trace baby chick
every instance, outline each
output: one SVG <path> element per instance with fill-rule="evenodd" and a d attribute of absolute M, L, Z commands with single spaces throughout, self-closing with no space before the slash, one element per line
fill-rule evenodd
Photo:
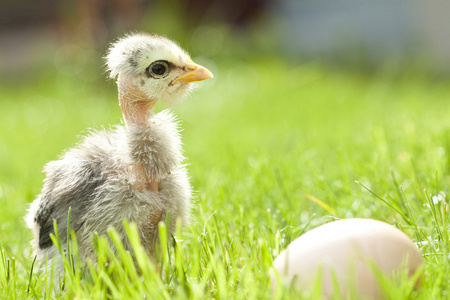
<path fill-rule="evenodd" d="M 169 232 L 174 233 L 177 218 L 185 225 L 188 221 L 191 190 L 186 169 L 182 164 L 183 158 L 177 122 L 168 110 L 155 114 L 153 108 L 158 100 L 162 100 L 171 104 L 179 102 L 191 90 L 193 83 L 213 77 L 210 71 L 192 61 L 187 53 L 171 40 L 160 36 L 144 34 L 133 34 L 122 38 L 112 45 L 106 57 L 108 69 L 112 78 L 117 78 L 119 102 L 124 117 L 124 126 L 118 126 L 113 130 L 102 130 L 91 132 L 75 147 L 64 153 L 59 160 L 49 162 L 44 169 L 46 176 L 41 193 L 30 206 L 26 219 L 27 224 L 34 234 L 32 245 L 39 261 L 44 262 L 47 256 L 49 261 L 60 256 L 49 235 L 54 233 L 54 221 L 56 221 L 62 245 L 66 247 L 67 220 L 69 208 L 71 212 L 70 227 L 76 233 L 80 258 L 84 261 L 89 258 L 95 260 L 95 252 L 90 238 L 92 234 L 106 235 L 108 228 L 113 227 L 122 238 L 125 248 L 130 249 L 122 223 L 124 219 L 137 225 L 142 244 L 152 258 L 158 239 L 158 222 L 165 221 L 166 215 L 170 214 Z"/>

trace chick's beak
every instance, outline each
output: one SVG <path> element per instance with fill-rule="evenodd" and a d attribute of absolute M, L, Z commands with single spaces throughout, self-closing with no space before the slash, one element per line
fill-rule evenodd
<path fill-rule="evenodd" d="M 171 82 L 171 86 L 172 85 L 179 81 L 184 84 L 191 82 L 205 80 L 209 78 L 213 78 L 213 74 L 206 68 L 193 62 L 192 60 L 188 59 L 184 69 L 187 70 Z"/>

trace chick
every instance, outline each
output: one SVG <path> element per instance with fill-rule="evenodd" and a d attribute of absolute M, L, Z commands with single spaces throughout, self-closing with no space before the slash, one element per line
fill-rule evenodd
<path fill-rule="evenodd" d="M 46 176 L 41 193 L 31 204 L 25 221 L 33 234 L 32 246 L 39 261 L 56 259 L 59 254 L 50 237 L 54 230 L 54 221 L 56 221 L 62 245 L 66 248 L 67 212 L 71 210 L 70 229 L 74 230 L 77 238 L 80 258 L 84 261 L 89 258 L 95 261 L 95 252 L 90 238 L 92 234 L 106 235 L 108 228 L 114 227 L 121 237 L 126 249 L 130 249 L 122 223 L 124 219 L 137 225 L 142 243 L 149 255 L 153 257 L 158 238 L 158 223 L 170 215 L 169 232 L 174 233 L 176 220 L 180 219 L 183 225 L 188 222 L 191 193 L 187 172 L 184 166 L 178 125 L 172 113 L 167 110 L 154 114 L 153 109 L 157 101 L 162 100 L 170 104 L 178 103 L 192 89 L 193 83 L 213 77 L 210 71 L 192 61 L 187 53 L 171 40 L 160 36 L 144 34 L 133 34 L 122 38 L 112 45 L 106 57 L 110 78 L 117 78 L 119 103 L 123 114 L 124 126 L 118 126 L 112 130 L 102 130 L 91 132 L 75 147 L 64 153 L 59 160 L 49 162 L 44 169 Z"/>

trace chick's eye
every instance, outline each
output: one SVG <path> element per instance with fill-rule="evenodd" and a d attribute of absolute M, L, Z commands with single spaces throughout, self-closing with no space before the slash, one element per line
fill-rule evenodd
<path fill-rule="evenodd" d="M 166 71 L 166 67 L 164 65 L 160 64 L 154 64 L 152 68 L 152 72 L 157 75 L 163 75 Z"/>
<path fill-rule="evenodd" d="M 169 65 L 167 62 L 163 61 L 155 61 L 157 62 L 153 62 L 147 69 L 146 72 L 149 77 L 158 78 L 162 78 L 164 77 L 168 74 L 169 70 Z"/>

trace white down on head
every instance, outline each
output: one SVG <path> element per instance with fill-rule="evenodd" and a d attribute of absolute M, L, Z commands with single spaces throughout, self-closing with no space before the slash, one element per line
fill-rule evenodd
<path fill-rule="evenodd" d="M 156 100 L 163 100 L 169 104 L 173 104 L 179 102 L 193 87 L 192 81 L 199 81 L 192 76 L 183 78 L 186 73 L 193 70 L 202 71 L 204 76 L 212 77 L 212 74 L 206 69 L 192 62 L 188 53 L 183 50 L 175 43 L 167 38 L 155 35 L 141 34 L 135 34 L 124 37 L 112 45 L 106 57 L 108 69 L 112 78 L 119 77 L 119 80 L 126 80 L 129 84 L 131 83 L 150 98 Z M 165 68 L 164 73 L 156 73 L 155 70 L 160 72 Z"/>

